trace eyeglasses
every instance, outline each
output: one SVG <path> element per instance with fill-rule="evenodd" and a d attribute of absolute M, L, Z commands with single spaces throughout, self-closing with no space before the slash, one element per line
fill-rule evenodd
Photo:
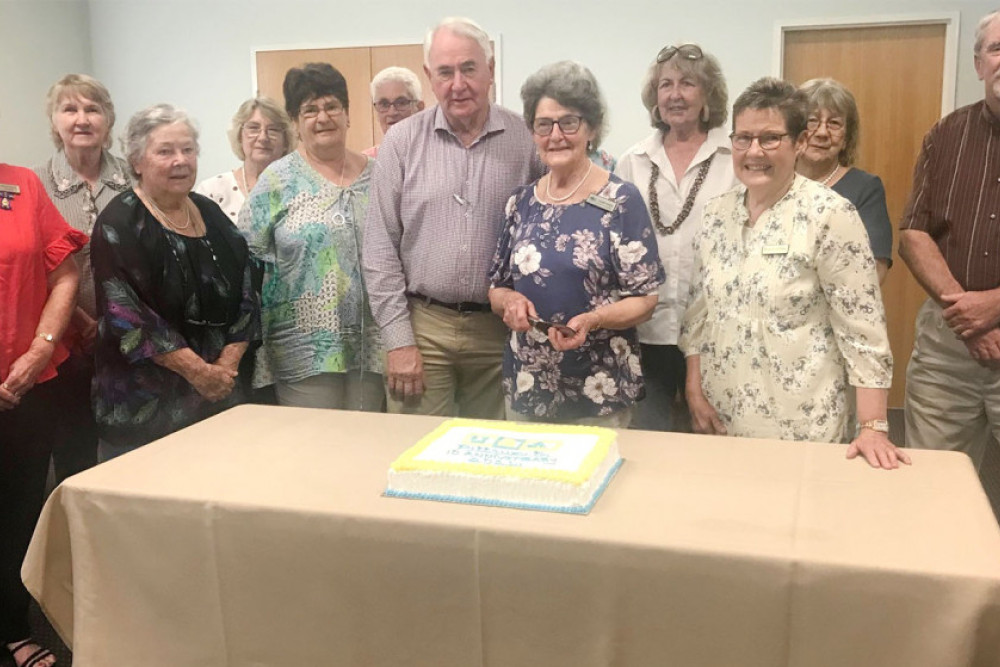
<path fill-rule="evenodd" d="M 755 139 L 762 150 L 774 150 L 779 146 L 783 138 L 790 135 L 787 133 L 767 133 L 759 135 L 753 135 L 742 133 L 732 133 L 730 137 L 733 148 L 740 151 L 748 151 L 752 145 Z"/>
<path fill-rule="evenodd" d="M 250 139 L 255 139 L 260 136 L 262 132 L 266 134 L 267 138 L 276 141 L 283 137 L 285 129 L 284 125 L 272 125 L 265 128 L 257 123 L 248 123 L 243 126 L 243 135 Z"/>
<path fill-rule="evenodd" d="M 700 47 L 694 44 L 685 44 L 678 46 L 665 46 L 658 54 L 656 60 L 658 64 L 668 61 L 676 54 L 682 58 L 687 60 L 696 61 L 702 59 L 704 55 Z"/>
<path fill-rule="evenodd" d="M 555 125 L 558 125 L 563 135 L 572 135 L 577 133 L 583 121 L 583 117 L 579 115 L 565 115 L 560 118 L 555 120 L 548 118 L 535 118 L 532 128 L 534 133 L 540 136 L 550 136 Z"/>
<path fill-rule="evenodd" d="M 321 107 L 317 105 L 313 104 L 305 106 L 300 109 L 300 115 L 302 118 L 311 119 L 318 117 L 321 110 L 329 117 L 335 117 L 344 113 L 345 107 L 338 102 L 328 102 Z"/>
<path fill-rule="evenodd" d="M 825 125 L 828 132 L 832 134 L 837 134 L 843 132 L 846 126 L 845 121 L 839 118 L 834 117 L 823 120 L 814 116 L 808 118 L 806 126 L 809 132 L 815 132 L 821 125 Z"/>
<path fill-rule="evenodd" d="M 416 103 L 416 100 L 413 100 L 405 98 L 397 98 L 396 100 L 392 101 L 381 99 L 373 104 L 375 108 L 378 112 L 384 113 L 388 112 L 391 108 L 401 112 L 406 110 Z"/>

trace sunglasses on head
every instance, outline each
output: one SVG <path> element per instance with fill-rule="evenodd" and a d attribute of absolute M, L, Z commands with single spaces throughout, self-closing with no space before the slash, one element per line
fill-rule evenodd
<path fill-rule="evenodd" d="M 703 57 L 703 53 L 700 47 L 694 44 L 683 44 L 679 46 L 667 46 L 660 50 L 656 59 L 656 63 L 662 63 L 671 59 L 675 54 L 684 59 L 694 61 L 699 60 Z"/>

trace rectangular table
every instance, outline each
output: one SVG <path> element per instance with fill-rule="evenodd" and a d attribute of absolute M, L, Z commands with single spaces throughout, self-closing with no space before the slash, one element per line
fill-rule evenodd
<path fill-rule="evenodd" d="M 769 667 L 967 667 L 1000 665 L 1000 532 L 971 462 L 962 454 L 914 451 L 914 466 L 889 473 L 844 458 L 844 446 L 622 431 L 618 441 L 626 462 L 590 515 L 579 516 L 382 497 L 389 463 L 442 419 L 245 405 L 69 479 L 50 496 L 23 567 L 24 580 L 73 651 L 75 667 L 127 664 L 146 667 L 335 665 L 522 666 L 651 665 Z"/>

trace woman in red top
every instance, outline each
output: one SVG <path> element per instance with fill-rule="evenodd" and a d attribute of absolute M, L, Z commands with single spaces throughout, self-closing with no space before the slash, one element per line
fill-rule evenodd
<path fill-rule="evenodd" d="M 60 409 L 60 383 L 56 369 L 69 355 L 61 339 L 75 307 L 79 274 L 71 255 L 87 244 L 88 236 L 70 227 L 51 202 L 37 176 L 30 170 L 0 163 L 0 642 L 10 651 L 17 666 L 48 667 L 54 663 L 53 655 L 30 640 L 27 613 L 29 596 L 20 579 L 20 567 L 42 505 L 54 429 Z"/>

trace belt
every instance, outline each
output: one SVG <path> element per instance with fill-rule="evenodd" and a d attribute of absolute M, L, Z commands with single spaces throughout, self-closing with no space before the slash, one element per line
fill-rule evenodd
<path fill-rule="evenodd" d="M 406 295 L 428 305 L 433 305 L 443 307 L 461 313 L 467 313 L 490 312 L 492 307 L 489 303 L 469 302 L 447 303 L 416 293 L 412 293 L 408 292 Z"/>

